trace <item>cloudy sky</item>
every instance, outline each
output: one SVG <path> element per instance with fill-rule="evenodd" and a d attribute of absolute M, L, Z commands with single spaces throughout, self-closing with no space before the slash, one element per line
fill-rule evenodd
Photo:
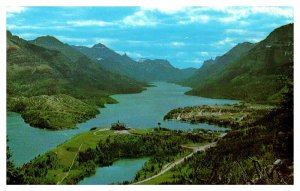
<path fill-rule="evenodd" d="M 33 39 L 39 36 L 47 35 L 51 35 L 68 44 L 91 46 L 97 43 L 102 43 L 121 54 L 125 53 L 134 59 L 147 58 L 158 58 L 167 59 L 175 66 L 179 68 L 195 67 L 198 68 L 202 65 L 203 61 L 223 54 L 237 44 L 245 41 L 252 42 L 257 42 L 263 39 L 273 30 L 279 26 L 293 22 L 293 9 L 290 7 L 173 7 L 169 8 L 159 7 L 7 7 L 7 29 L 13 33 L 27 40 Z"/>

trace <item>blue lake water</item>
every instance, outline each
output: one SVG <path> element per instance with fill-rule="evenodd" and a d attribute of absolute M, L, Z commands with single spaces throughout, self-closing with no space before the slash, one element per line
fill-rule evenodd
<path fill-rule="evenodd" d="M 104 167 L 100 167 L 96 169 L 96 174 L 90 177 L 88 177 L 82 180 L 79 184 L 82 185 L 101 185 L 117 183 L 121 183 L 125 181 L 132 181 L 134 178 L 136 174 L 149 159 L 150 158 L 140 158 L 136 159 L 122 159 L 115 162 L 110 166 Z"/>
<path fill-rule="evenodd" d="M 119 103 L 106 105 L 106 108 L 101 108 L 101 113 L 94 118 L 89 120 L 84 123 L 78 124 L 78 129 L 55 131 L 50 131 L 42 129 L 33 128 L 26 124 L 19 114 L 11 112 L 7 112 L 7 133 L 9 141 L 8 144 L 13 154 L 12 159 L 18 166 L 32 159 L 39 154 L 42 154 L 69 139 L 79 133 L 86 131 L 95 126 L 109 126 L 113 123 L 118 121 L 125 123 L 132 128 L 149 128 L 157 126 L 158 121 L 162 124 L 162 127 L 185 130 L 193 128 L 199 128 L 217 130 L 221 130 L 224 129 L 213 125 L 203 124 L 198 124 L 194 125 L 186 123 L 171 121 L 163 121 L 163 116 L 172 109 L 179 107 L 199 105 L 231 104 L 239 102 L 238 101 L 222 99 L 211 99 L 185 95 L 184 92 L 185 92 L 191 89 L 174 84 L 162 82 L 156 82 L 153 84 L 157 87 L 151 87 L 139 94 L 131 94 L 113 95 L 112 97 L 119 101 Z"/>

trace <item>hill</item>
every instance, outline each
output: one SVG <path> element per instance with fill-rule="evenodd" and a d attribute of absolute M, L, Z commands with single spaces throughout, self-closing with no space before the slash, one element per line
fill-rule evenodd
<path fill-rule="evenodd" d="M 219 60 L 226 57 L 234 52 L 238 51 L 238 56 L 233 57 L 231 56 L 224 61 L 218 61 L 215 65 L 213 61 L 209 61 L 201 67 L 193 77 L 183 84 L 193 86 L 193 89 L 186 94 L 208 97 L 235 99 L 257 102 L 278 102 L 281 98 L 281 93 L 285 92 L 287 83 L 293 81 L 293 24 L 289 24 L 278 28 L 271 32 L 267 38 L 256 44 L 247 46 L 247 48 L 244 47 L 245 43 L 239 45 L 221 57 L 215 60 Z M 243 49 L 239 48 L 243 45 Z"/>
<path fill-rule="evenodd" d="M 143 90 L 142 84 L 121 75 L 112 73 L 107 71 L 82 54 L 75 54 L 77 51 L 60 42 L 56 39 L 52 37 L 43 38 L 42 41 L 45 45 L 52 47 L 50 51 L 50 49 L 35 45 L 7 32 L 7 106 L 9 111 L 19 112 L 25 120 L 35 127 L 44 127 L 50 129 L 60 129 L 74 127 L 76 123 L 84 121 L 94 116 L 99 112 L 97 107 L 103 107 L 105 103 L 112 103 L 117 102 L 108 96 L 117 93 L 135 93 Z M 73 111 L 74 116 L 71 118 L 67 117 L 69 111 L 72 113 L 67 103 L 71 102 L 77 104 Z M 47 103 L 51 100 L 51 107 L 41 107 L 40 110 L 35 109 L 39 103 Z M 69 55 L 75 55 L 78 59 L 73 62 Z M 53 50 L 58 44 L 62 52 L 57 50 Z M 30 115 L 38 117 L 35 123 Z M 63 52 L 70 52 L 67 57 Z M 34 42 L 42 42 L 40 40 Z M 78 111 L 79 107 L 82 110 Z M 57 122 L 61 123 L 59 126 Z"/>
<path fill-rule="evenodd" d="M 67 44 L 63 43 L 54 37 L 52 36 L 41 36 L 43 37 L 39 37 L 29 42 L 38 46 L 39 46 L 52 50 L 56 50 L 61 52 L 62 53 L 72 61 L 74 62 L 78 60 L 80 58 L 84 56 L 84 55 Z"/>
<path fill-rule="evenodd" d="M 244 42 L 246 43 L 241 43 L 237 45 L 230 50 L 228 52 L 221 56 L 216 57 L 214 60 L 212 59 L 204 61 L 204 62 L 201 68 L 197 70 L 193 76 L 188 79 L 183 83 L 185 85 L 196 86 L 200 83 L 198 82 L 203 82 L 210 79 L 208 78 L 211 76 L 216 75 L 221 71 L 228 65 L 234 62 L 235 62 L 251 49 L 256 45 L 248 42 Z"/>

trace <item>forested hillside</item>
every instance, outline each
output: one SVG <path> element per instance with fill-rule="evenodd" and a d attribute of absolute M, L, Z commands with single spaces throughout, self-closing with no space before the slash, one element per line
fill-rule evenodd
<path fill-rule="evenodd" d="M 262 41 L 254 45 L 248 46 L 249 50 L 243 49 L 239 52 L 240 57 L 231 58 L 229 62 L 225 61 L 217 61 L 221 59 L 219 58 L 216 59 L 217 63 L 211 64 L 206 64 L 197 71 L 197 74 L 184 83 L 193 87 L 193 90 L 186 92 L 191 95 L 195 95 L 207 97 L 222 98 L 235 99 L 256 102 L 270 102 L 268 103 L 278 102 L 281 98 L 281 93 L 286 92 L 287 90 L 286 85 L 288 81 L 293 81 L 293 24 L 289 24 L 276 29 L 270 33 L 268 37 Z M 230 52 L 220 57 L 224 58 L 231 53 Z M 239 45 L 232 50 L 239 47 Z"/>
<path fill-rule="evenodd" d="M 7 32 L 7 106 L 9 111 L 20 112 L 25 121 L 36 127 L 52 129 L 60 129 L 74 127 L 76 123 L 81 122 L 94 116 L 99 112 L 97 107 L 103 107 L 105 103 L 111 103 L 116 102 L 108 96 L 115 93 L 135 93 L 143 90 L 143 84 L 130 79 L 124 76 L 106 71 L 99 65 L 80 53 L 76 54 L 77 51 L 68 46 L 63 44 L 53 37 L 47 37 L 47 41 L 51 40 L 48 45 L 51 49 L 54 41 L 55 47 L 59 44 L 62 52 L 45 48 L 35 45 Z M 70 106 L 69 102 L 77 104 Z M 79 59 L 74 61 L 75 56 Z"/>

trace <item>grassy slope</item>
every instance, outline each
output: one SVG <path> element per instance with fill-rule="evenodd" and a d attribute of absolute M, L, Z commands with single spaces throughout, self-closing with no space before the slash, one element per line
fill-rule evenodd
<path fill-rule="evenodd" d="M 73 127 L 78 123 L 93 117 L 98 113 L 97 107 L 103 107 L 105 103 L 115 103 L 117 102 L 108 96 L 115 93 L 135 93 L 143 90 L 142 84 L 129 79 L 126 77 L 108 72 L 86 57 L 80 54 L 77 60 L 73 62 L 69 57 L 78 51 L 75 51 L 70 54 L 72 48 L 64 44 L 60 46 L 68 50 L 68 57 L 56 50 L 52 50 L 37 46 L 15 36 L 7 31 L 7 106 L 9 111 L 20 112 L 23 118 L 35 127 L 48 128 L 53 130 Z M 71 107 L 67 104 L 76 103 L 76 106 Z M 36 105 L 40 103 L 46 104 L 45 106 Z M 55 40 L 56 44 L 61 42 Z M 47 104 L 51 102 L 51 105 Z"/>
<path fill-rule="evenodd" d="M 207 79 L 198 81 L 198 84 L 192 83 L 194 89 L 187 93 L 189 94 L 207 97 L 222 98 L 237 99 L 256 102 L 279 102 L 281 93 L 286 91 L 286 78 L 291 79 L 293 78 L 293 24 L 289 24 L 276 29 L 264 40 L 258 43 L 244 55 L 236 61 L 231 62 L 221 70 L 215 73 L 210 73 L 210 75 Z M 199 70 L 205 70 L 205 66 Z"/>

